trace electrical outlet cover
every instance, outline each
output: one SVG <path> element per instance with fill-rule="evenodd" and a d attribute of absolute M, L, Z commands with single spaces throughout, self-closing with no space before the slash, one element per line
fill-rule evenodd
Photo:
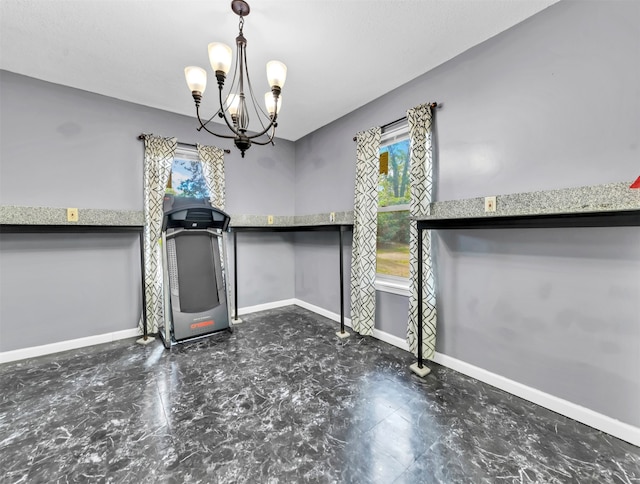
<path fill-rule="evenodd" d="M 76 208 L 67 208 L 67 221 L 70 222 L 77 222 L 79 219 L 78 209 Z"/>
<path fill-rule="evenodd" d="M 490 197 L 485 197 L 485 212 L 495 212 L 496 210 L 496 196 L 488 196 Z"/>

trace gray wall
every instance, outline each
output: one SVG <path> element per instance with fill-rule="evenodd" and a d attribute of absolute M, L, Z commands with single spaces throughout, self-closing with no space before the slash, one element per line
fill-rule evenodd
<path fill-rule="evenodd" d="M 113 332 L 135 327 L 140 306 L 139 252 L 137 237 L 124 234 L 77 234 L 72 236 L 57 234 L 37 235 L 3 234 L 0 238 L 0 352 Z"/>
<path fill-rule="evenodd" d="M 435 201 L 635 180 L 640 173 L 640 2 L 583 2 L 563 1 L 339 120 L 296 142 L 296 210 L 298 214 L 352 209 L 356 132 L 397 119 L 409 108 L 425 102 L 439 101 L 435 127 Z M 433 235 L 439 310 L 437 351 L 464 361 L 634 425 L 640 425 L 640 316 L 636 308 L 640 297 L 640 228 L 595 229 L 442 231 Z M 338 313 L 333 267 L 317 263 L 316 254 L 330 253 L 332 249 L 296 245 L 296 274 L 312 272 L 314 277 L 296 278 L 296 297 L 312 299 L 327 309 Z M 376 327 L 403 338 L 406 331 L 406 305 L 399 304 L 397 296 L 379 295 Z"/>
<path fill-rule="evenodd" d="M 339 314 L 340 310 L 340 299 L 339 284 L 340 280 L 339 249 L 339 236 L 337 232 L 311 232 L 295 234 L 295 255 L 296 259 L 295 272 L 295 297 L 303 301 Z M 344 265 L 343 274 L 345 315 L 348 319 L 350 312 L 350 268 L 351 246 L 351 232 L 343 233 L 343 253 Z M 300 265 L 298 261 L 304 261 Z"/>
<path fill-rule="evenodd" d="M 142 132 L 177 137 L 179 141 L 227 146 L 211 136 L 196 133 L 194 119 L 0 71 L 0 205 L 13 205 L 142 210 L 143 145 L 136 137 Z M 136 327 L 141 308 L 139 263 L 137 235 L 26 235 L 0 234 L 0 352 Z M 294 143 L 280 140 L 272 150 L 252 148 L 243 160 L 235 148 L 225 159 L 227 182 L 227 212 L 233 213 L 292 215 L 294 205 Z M 294 297 L 294 257 L 290 240 L 276 236 L 257 244 L 257 239 L 241 235 L 239 239 L 239 279 L 243 284 L 239 293 L 241 307 Z M 248 264 L 258 258 L 261 264 Z"/>
<path fill-rule="evenodd" d="M 417 104 L 436 100 L 443 105 L 436 115 L 436 200 L 443 200 L 633 180 L 638 174 L 640 119 L 640 5 L 636 2 L 562 2 L 381 98 L 294 143 L 281 141 L 274 150 L 251 149 L 244 160 L 235 151 L 226 158 L 228 212 L 256 214 L 305 214 L 352 209 L 355 148 L 352 137 L 358 131 L 396 119 Z M 497 230 L 439 232 L 433 237 L 439 304 L 438 351 L 638 426 L 640 329 L 637 302 L 640 298 L 640 234 L 637 228 L 615 229 Z M 135 137 L 143 131 L 191 142 L 212 143 L 218 140 L 197 133 L 192 119 L 0 71 L 0 205 L 15 205 L 126 209 L 142 209 L 142 145 Z M 134 327 L 139 313 L 137 242 L 134 236 L 29 236 L 1 234 L 0 243 L 0 352 Z M 339 309 L 336 234 L 239 234 L 240 307 L 296 297 L 336 313 Z M 406 299 L 394 295 L 378 294 L 377 328 L 403 338 L 406 330 Z M 348 260 L 351 239 L 347 236 L 345 254 Z"/>
<path fill-rule="evenodd" d="M 637 308 L 640 297 L 640 228 L 636 227 L 558 229 L 441 231 L 435 248 L 437 261 L 439 322 L 438 331 L 438 351 L 501 375 L 635 425 L 640 424 L 640 315 Z"/>

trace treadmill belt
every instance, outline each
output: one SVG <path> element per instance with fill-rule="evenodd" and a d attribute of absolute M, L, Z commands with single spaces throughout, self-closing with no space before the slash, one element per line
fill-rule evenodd
<path fill-rule="evenodd" d="M 205 234 L 176 236 L 175 240 L 178 265 L 178 276 L 180 308 L 181 312 L 190 313 L 202 312 L 213 308 L 219 305 L 218 292 L 216 278 L 216 271 L 214 265 L 213 248 L 210 235 Z"/>

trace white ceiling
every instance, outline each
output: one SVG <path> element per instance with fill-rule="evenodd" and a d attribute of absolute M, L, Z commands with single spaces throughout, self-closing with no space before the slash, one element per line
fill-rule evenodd
<path fill-rule="evenodd" d="M 258 94 L 268 90 L 264 66 L 269 59 L 279 59 L 289 66 L 287 81 L 283 89 L 283 105 L 279 120 L 278 137 L 296 140 L 430 70 L 455 56 L 522 21 L 559 0 L 250 0 L 251 12 L 245 19 L 244 33 L 248 43 L 248 56 L 252 81 Z M 230 0 L 1 0 L 0 5 L 0 68 L 17 73 L 172 112 L 194 116 L 193 102 L 184 80 L 183 67 L 198 64 L 209 72 L 209 84 L 202 103 L 203 112 L 212 114 L 217 97 L 214 77 L 208 64 L 207 43 L 219 40 L 233 46 L 238 30 L 238 17 L 230 10 Z"/>

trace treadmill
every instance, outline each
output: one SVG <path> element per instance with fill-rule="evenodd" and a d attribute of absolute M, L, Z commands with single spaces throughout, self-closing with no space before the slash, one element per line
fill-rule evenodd
<path fill-rule="evenodd" d="M 226 240 L 230 219 L 229 215 L 202 199 L 175 197 L 167 194 L 164 201 L 164 213 L 161 236 L 162 235 L 164 327 L 159 328 L 159 333 L 167 350 L 175 344 L 204 337 L 225 330 L 232 332 L 231 315 L 228 302 Z"/>

